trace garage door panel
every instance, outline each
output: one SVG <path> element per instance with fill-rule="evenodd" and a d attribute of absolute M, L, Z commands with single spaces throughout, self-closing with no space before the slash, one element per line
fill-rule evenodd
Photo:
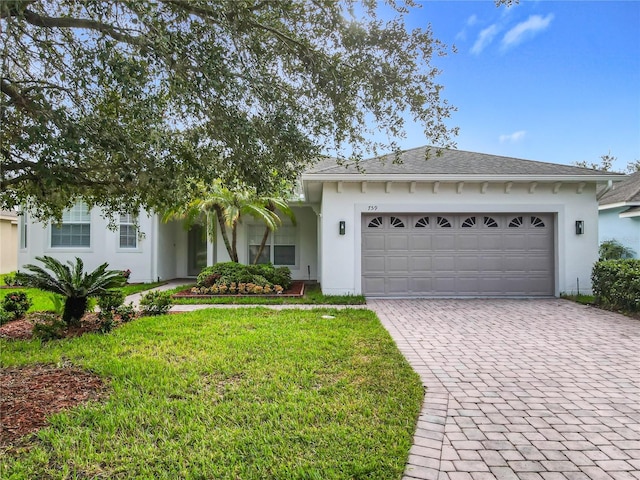
<path fill-rule="evenodd" d="M 455 257 L 455 266 L 456 271 L 461 272 L 479 272 L 479 260 L 480 260 L 478 256 L 467 256 L 459 255 Z"/>
<path fill-rule="evenodd" d="M 390 277 L 392 276 L 386 278 L 386 293 L 389 295 L 406 295 L 409 290 L 409 277 Z"/>
<path fill-rule="evenodd" d="M 362 246 L 362 287 L 365 295 L 396 296 L 459 296 L 552 295 L 554 291 L 553 217 L 549 215 L 515 213 L 503 214 L 426 214 L 382 214 L 376 227 L 370 227 L 363 217 Z M 462 227 L 469 217 L 476 217 L 476 223 Z M 446 218 L 449 226 L 438 222 L 438 217 Z M 412 219 L 404 222 L 402 227 L 398 226 L 397 219 Z M 487 223 L 483 220 L 487 215 L 494 221 Z M 513 220 L 520 218 L 517 223 L 510 227 Z M 396 219 L 395 227 L 391 217 Z"/>
<path fill-rule="evenodd" d="M 430 233 L 424 233 L 420 232 L 420 233 L 412 235 L 409 240 L 409 244 L 412 251 L 429 251 L 433 248 L 432 245 L 432 237 Z"/>
<path fill-rule="evenodd" d="M 439 230 L 433 235 L 432 242 L 432 249 L 436 251 L 441 250 L 452 250 L 455 243 L 455 235 L 451 234 L 447 234 L 441 233 L 443 231 Z"/>
<path fill-rule="evenodd" d="M 366 274 L 372 273 L 375 274 L 385 274 L 385 256 L 366 256 L 368 257 L 363 257 L 362 266 L 363 273 Z"/>
<path fill-rule="evenodd" d="M 385 289 L 386 279 L 384 276 L 376 277 L 368 276 L 363 278 L 363 290 L 369 295 L 385 295 L 386 293 Z"/>
<path fill-rule="evenodd" d="M 386 241 L 386 251 L 404 251 L 406 252 L 409 248 L 409 234 L 388 234 Z"/>
<path fill-rule="evenodd" d="M 410 270 L 413 274 L 417 275 L 423 273 L 429 274 L 432 270 L 432 258 L 429 256 L 418 256 L 412 255 L 411 260 Z"/>
<path fill-rule="evenodd" d="M 385 267 L 386 265 L 386 271 L 391 274 L 398 273 L 406 274 L 409 270 L 409 266 L 410 262 L 408 256 L 400 256 L 390 255 L 386 257 Z"/>
<path fill-rule="evenodd" d="M 385 252 L 385 238 L 384 234 L 380 233 L 368 233 L 365 235 L 363 235 L 363 252 L 367 252 L 371 253 L 376 252 Z"/>

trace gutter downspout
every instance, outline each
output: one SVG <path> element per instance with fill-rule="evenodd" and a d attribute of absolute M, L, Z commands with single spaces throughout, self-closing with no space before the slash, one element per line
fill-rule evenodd
<path fill-rule="evenodd" d="M 613 188 L 613 182 L 612 180 L 608 180 L 607 182 L 607 186 L 596 196 L 596 200 L 598 200 L 598 201 L 607 193 Z"/>

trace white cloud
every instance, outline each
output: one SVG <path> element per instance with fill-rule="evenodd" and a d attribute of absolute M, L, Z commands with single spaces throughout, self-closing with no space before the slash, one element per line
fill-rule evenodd
<path fill-rule="evenodd" d="M 471 53 L 476 54 L 476 55 L 480 53 L 492 42 L 494 37 L 498 33 L 499 29 L 497 25 L 494 24 L 486 28 L 481 31 L 476 41 L 471 49 Z"/>
<path fill-rule="evenodd" d="M 478 18 L 476 14 L 472 14 L 467 20 L 464 27 L 461 31 L 457 33 L 456 37 L 456 40 L 463 40 L 463 41 L 467 39 L 467 27 L 473 26 L 474 25 L 478 22 Z"/>
<path fill-rule="evenodd" d="M 478 20 L 477 15 L 473 14 L 467 19 L 466 25 L 468 26 L 472 26 L 476 24 Z"/>
<path fill-rule="evenodd" d="M 525 137 L 526 133 L 526 131 L 522 130 L 506 135 L 500 135 L 499 138 L 500 143 L 515 143 L 521 140 Z"/>
<path fill-rule="evenodd" d="M 545 17 L 538 15 L 531 15 L 526 21 L 519 23 L 505 34 L 502 40 L 502 48 L 507 49 L 520 43 L 527 38 L 531 38 L 538 33 L 548 28 L 554 17 L 554 14 L 549 14 Z"/>

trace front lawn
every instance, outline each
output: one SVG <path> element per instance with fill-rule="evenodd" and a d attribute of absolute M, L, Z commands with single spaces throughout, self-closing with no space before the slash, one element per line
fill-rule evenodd
<path fill-rule="evenodd" d="M 0 341 L 0 359 L 3 367 L 41 363 L 82 366 L 108 381 L 111 396 L 103 403 L 88 404 L 54 416 L 49 427 L 40 431 L 36 438 L 1 455 L 3 478 L 184 478 L 251 479 L 276 478 L 340 479 L 355 478 L 398 479 L 402 476 L 423 394 L 421 384 L 373 313 L 366 310 L 276 311 L 254 308 L 235 310 L 205 310 L 184 314 L 142 318 L 118 328 L 108 335 L 90 334 L 77 338 L 42 345 L 37 341 Z"/>

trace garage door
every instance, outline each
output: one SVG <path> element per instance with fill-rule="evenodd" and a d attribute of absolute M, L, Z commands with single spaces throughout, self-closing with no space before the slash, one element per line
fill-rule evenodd
<path fill-rule="evenodd" d="M 362 215 L 362 287 L 364 295 L 381 296 L 545 296 L 554 294 L 553 215 L 540 213 L 486 214 L 392 214 Z"/>

